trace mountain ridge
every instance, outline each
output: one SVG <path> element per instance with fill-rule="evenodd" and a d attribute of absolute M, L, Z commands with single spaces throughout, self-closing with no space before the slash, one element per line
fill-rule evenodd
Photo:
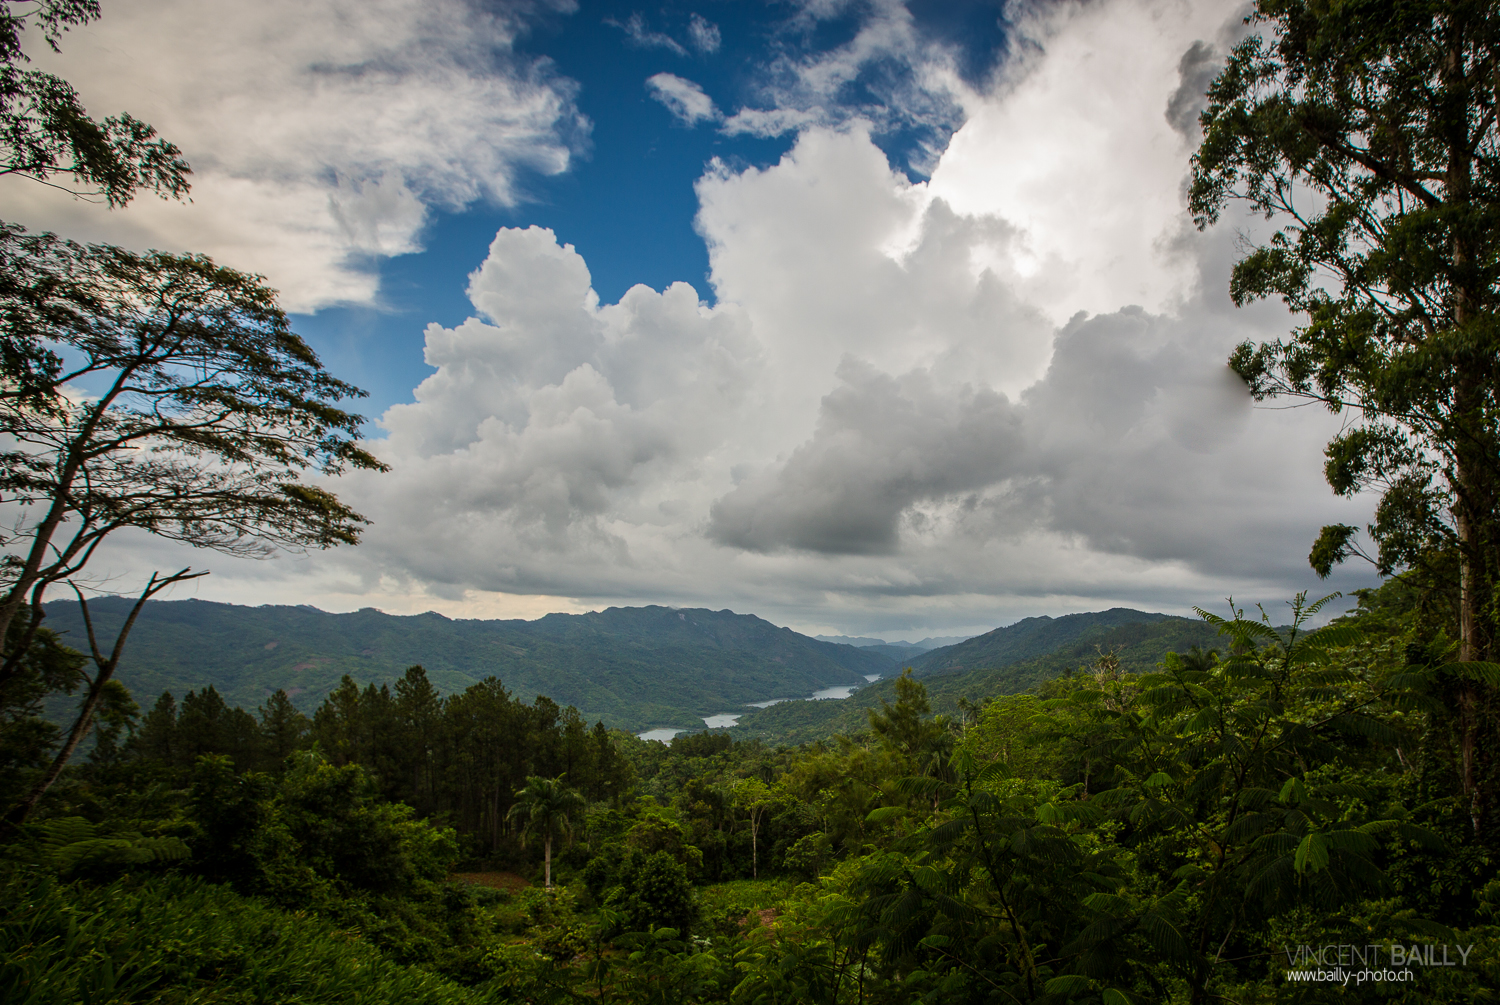
<path fill-rule="evenodd" d="M 392 616 L 369 607 L 352 613 L 332 613 L 290 605 L 243 606 L 200 600 L 148 601 L 130 637 L 117 676 L 146 705 L 165 689 L 179 694 L 213 684 L 229 703 L 253 709 L 280 687 L 309 712 L 347 674 L 361 684 L 388 682 L 418 663 L 441 692 L 459 691 L 492 674 L 524 700 L 542 694 L 612 728 L 701 727 L 701 718 L 774 695 L 809 694 L 822 688 L 863 684 L 867 675 L 892 671 L 890 659 L 849 646 L 820 642 L 752 616 L 704 609 L 614 608 L 579 615 L 551 614 L 534 621 L 451 619 L 436 612 Z M 134 601 L 106 597 L 89 602 L 100 636 L 111 639 Z M 81 643 L 85 633 L 75 602 L 48 603 L 46 625 Z"/>

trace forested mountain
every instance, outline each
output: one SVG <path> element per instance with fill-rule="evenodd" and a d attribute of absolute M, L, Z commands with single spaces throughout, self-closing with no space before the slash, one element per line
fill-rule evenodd
<path fill-rule="evenodd" d="M 1028 618 L 957 644 L 940 647 L 910 658 L 903 666 L 911 666 L 917 676 L 1004 666 L 1025 659 L 1044 655 L 1076 641 L 1092 630 L 1134 623 L 1170 620 L 1193 621 L 1157 613 L 1149 613 L 1123 608 L 1115 608 L 1102 612 L 1072 614 L 1054 618 L 1046 616 Z"/>
<path fill-rule="evenodd" d="M 975 704 L 994 696 L 1019 693 L 1094 663 L 1103 654 L 1110 654 L 1124 672 L 1147 673 L 1169 652 L 1185 652 L 1196 646 L 1206 650 L 1223 647 L 1215 627 L 1202 621 L 1159 615 L 1140 615 L 1147 619 L 1120 624 L 1117 615 L 1141 613 L 1117 609 L 1109 612 L 1029 619 L 1011 627 L 1025 627 L 1025 633 L 1009 647 L 1012 654 L 1026 646 L 1040 647 L 1049 627 L 1058 635 L 1072 634 L 1074 639 L 1040 655 L 1019 657 L 965 671 L 929 672 L 923 679 L 935 713 L 958 715 L 961 698 Z M 896 700 L 896 681 L 893 677 L 859 690 L 844 702 L 786 702 L 743 715 L 731 732 L 737 737 L 775 743 L 803 743 L 858 731 L 866 725 L 867 710 Z M 993 640 L 1010 629 L 1000 629 L 970 641 Z M 933 652 L 937 654 L 966 648 L 968 643 Z M 998 652 L 1002 648 L 993 641 L 988 644 Z"/>
<path fill-rule="evenodd" d="M 440 693 L 455 693 L 493 674 L 522 699 L 544 693 L 562 705 L 575 705 L 586 720 L 628 730 L 653 726 L 701 727 L 701 715 L 723 712 L 769 697 L 803 696 L 822 688 L 865 683 L 865 674 L 891 673 L 895 664 L 883 656 L 849 646 L 816 641 L 753 616 L 701 609 L 617 608 L 580 615 L 552 614 L 534 621 L 453 620 L 435 613 L 397 617 L 372 609 L 334 615 L 309 607 L 272 606 L 254 607 L 190 600 L 147 603 L 133 630 L 117 677 L 144 702 L 167 690 L 178 695 L 213 684 L 229 704 L 255 708 L 277 689 L 284 689 L 297 707 L 309 712 L 348 675 L 359 683 L 392 681 L 410 665 L 421 664 Z M 75 646 L 85 646 L 85 636 L 77 603 L 61 601 L 47 605 L 47 624 Z M 124 599 L 102 598 L 90 604 L 100 637 L 111 640 L 130 607 Z"/>

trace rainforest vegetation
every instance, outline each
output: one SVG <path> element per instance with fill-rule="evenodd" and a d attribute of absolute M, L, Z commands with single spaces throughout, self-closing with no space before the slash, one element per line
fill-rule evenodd
<path fill-rule="evenodd" d="M 0 981 L 7 1001 L 230 1001 L 1007 1002 L 1318 1001 L 1340 997 L 1334 986 L 1289 981 L 1287 951 L 1326 944 L 1465 947 L 1466 966 L 1414 968 L 1411 981 L 1359 989 L 1360 1000 L 1483 1001 L 1500 983 L 1500 899 L 1494 819 L 1473 819 L 1462 789 L 1462 723 L 1451 697 L 1472 670 L 1454 662 L 1452 635 L 1424 617 L 1423 594 L 1400 576 L 1324 628 L 1308 629 L 1320 606 L 1299 600 L 1276 630 L 1257 614 L 1207 619 L 1219 640 L 1134 673 L 1110 650 L 1023 693 L 992 698 L 960 718 L 932 714 L 923 683 L 907 674 L 859 731 L 788 749 L 704 731 L 661 744 L 585 724 L 572 709 L 515 699 L 494 679 L 441 699 L 417 666 L 389 686 L 342 685 L 308 718 L 279 693 L 253 713 L 226 705 L 213 689 L 162 698 L 141 714 L 122 699 L 89 756 L 50 790 L 38 814 L 6 839 Z M 10 706 L 6 750 L 47 727 Z"/>

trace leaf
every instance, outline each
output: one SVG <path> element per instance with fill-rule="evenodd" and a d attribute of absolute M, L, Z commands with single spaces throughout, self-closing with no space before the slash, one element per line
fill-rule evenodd
<path fill-rule="evenodd" d="M 1306 836 L 1299 845 L 1294 860 L 1294 867 L 1298 873 L 1315 872 L 1327 867 L 1328 861 L 1328 850 L 1321 834 L 1315 833 Z"/>
<path fill-rule="evenodd" d="M 1131 904 L 1126 898 L 1111 894 L 1103 893 L 1094 893 L 1083 899 L 1082 903 L 1089 908 L 1110 916 L 1119 917 L 1128 914 L 1131 910 Z"/>
<path fill-rule="evenodd" d="M 1111 988 L 1105 990 L 1102 995 L 1102 999 L 1103 1005 L 1132 1005 L 1131 1000 L 1126 993 L 1117 989 Z"/>
<path fill-rule="evenodd" d="M 1046 982 L 1044 989 L 1047 994 L 1057 994 L 1072 995 L 1085 993 L 1088 989 L 1088 979 L 1078 975 L 1063 975 L 1052 979 Z"/>
<path fill-rule="evenodd" d="M 1290 804 L 1301 803 L 1306 797 L 1306 789 L 1300 778 L 1294 776 L 1288 779 L 1282 788 L 1278 797 L 1278 801 Z"/>
<path fill-rule="evenodd" d="M 1437 668 L 1439 672 L 1447 672 L 1461 679 L 1472 680 L 1477 680 L 1492 686 L 1500 686 L 1500 664 L 1490 662 L 1472 661 L 1455 661 L 1443 665 Z"/>

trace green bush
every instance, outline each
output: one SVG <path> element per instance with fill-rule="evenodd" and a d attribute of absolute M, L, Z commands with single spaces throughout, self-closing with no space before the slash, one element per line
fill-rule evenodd
<path fill-rule="evenodd" d="M 626 857 L 620 868 L 619 884 L 608 897 L 607 904 L 622 913 L 628 931 L 644 932 L 654 928 L 671 928 L 685 936 L 697 921 L 698 911 L 693 888 L 685 866 L 668 852 L 659 851 L 648 854 L 636 851 Z"/>

